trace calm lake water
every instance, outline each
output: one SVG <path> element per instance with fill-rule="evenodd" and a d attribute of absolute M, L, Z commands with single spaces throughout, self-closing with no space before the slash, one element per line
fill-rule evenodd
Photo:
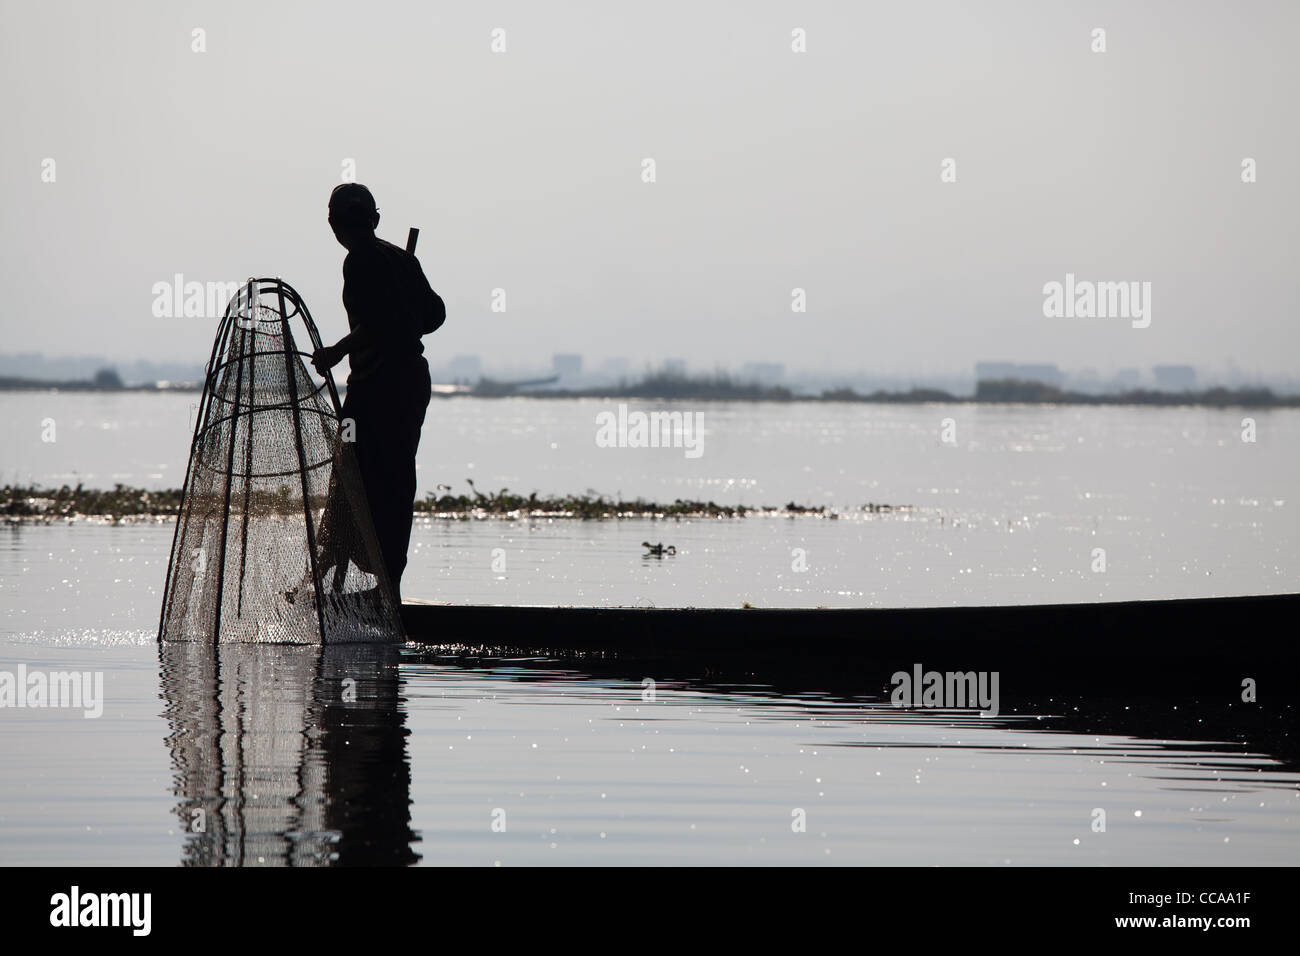
<path fill-rule="evenodd" d="M 362 862 L 420 863 L 1197 864 L 1294 864 L 1300 849 L 1300 778 L 1295 761 L 1212 740 L 1143 739 L 1052 722 L 1071 702 L 1037 713 L 983 717 L 970 713 L 896 711 L 878 697 L 711 686 L 657 674 L 655 700 L 644 700 L 641 683 L 531 660 L 462 665 L 415 648 L 158 648 L 154 640 L 172 526 L 166 521 L 112 525 L 82 522 L 0 528 L 0 671 L 88 671 L 103 674 L 103 715 L 89 720 L 77 709 L 0 708 L 0 863 L 315 864 Z M 936 406 L 690 405 L 706 417 L 704 455 L 688 460 L 679 449 L 596 448 L 595 418 L 610 402 L 452 400 L 431 405 L 420 458 L 422 492 L 440 483 L 551 493 L 584 492 L 753 504 L 826 504 L 843 517 L 667 521 L 419 521 L 405 592 L 448 602 L 843 606 L 1013 603 L 1288 592 L 1300 586 L 1300 535 L 1294 490 L 1300 470 L 1300 412 L 1255 412 L 1257 442 L 1241 441 L 1241 411 Z M 183 477 L 195 396 L 0 394 L 0 481 L 177 487 Z M 860 513 L 864 502 L 916 505 L 915 511 L 882 516 Z M 641 540 L 676 544 L 676 556 L 643 558 Z M 1107 832 L 1092 831 L 1094 809 L 1107 810 Z M 54 419 L 57 440 L 41 442 L 44 420 Z M 1106 571 L 1093 571 L 1096 547 L 1105 549 Z M 949 417 L 956 441 L 940 440 Z"/>
<path fill-rule="evenodd" d="M 748 505 L 826 505 L 844 513 L 840 519 L 592 523 L 541 521 L 429 522 L 417 527 L 404 593 L 439 600 L 538 603 L 873 605 L 1032 603 L 1289 592 L 1300 588 L 1300 513 L 1295 492 L 1300 469 L 1300 410 L 1253 411 L 1256 442 L 1243 442 L 1240 410 L 994 406 L 888 406 L 836 404 L 635 405 L 702 412 L 706 432 L 701 456 L 689 459 L 681 448 L 599 448 L 595 442 L 597 413 L 617 406 L 601 401 L 451 399 L 431 404 L 418 457 L 421 494 L 445 484 L 464 494 L 468 477 L 481 489 L 558 494 L 593 491 L 660 501 L 689 498 Z M 0 481 L 57 485 L 179 487 L 183 480 L 196 395 L 5 393 L 0 395 Z M 674 544 L 679 554 L 661 561 L 642 560 L 641 540 Z M 907 514 L 868 517 L 859 510 L 867 502 L 914 505 Z M 141 552 L 166 558 L 166 531 Z M 53 420 L 55 441 L 42 442 L 44 424 Z M 1098 547 L 1104 551 L 1105 572 L 1095 571 Z M 955 441 L 940 440 L 947 419 Z"/>

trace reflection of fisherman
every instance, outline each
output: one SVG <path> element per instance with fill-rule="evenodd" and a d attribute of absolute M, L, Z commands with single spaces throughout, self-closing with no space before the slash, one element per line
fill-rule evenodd
<path fill-rule="evenodd" d="M 351 368 L 342 416 L 355 422 L 355 450 L 380 549 L 396 597 L 400 600 L 400 580 L 406 565 L 416 487 L 415 457 L 432 386 L 420 338 L 445 323 L 445 304 L 432 289 L 414 255 L 374 235 L 380 219 L 373 196 L 365 186 L 349 182 L 335 188 L 329 200 L 329 222 L 339 243 L 349 250 L 343 265 L 343 300 L 351 331 L 335 345 L 321 348 L 313 355 L 313 365 L 322 374 L 349 355 Z"/>

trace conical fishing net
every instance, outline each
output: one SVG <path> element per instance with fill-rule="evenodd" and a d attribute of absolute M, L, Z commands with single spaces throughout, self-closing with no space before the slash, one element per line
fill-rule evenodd
<path fill-rule="evenodd" d="M 290 323 L 302 322 L 315 349 L 321 341 L 304 302 L 292 288 L 278 279 L 254 279 L 245 284 L 226 307 L 208 367 L 167 576 L 159 640 L 219 643 L 336 643 L 401 640 L 403 633 L 398 609 L 385 572 L 359 472 L 331 376 L 316 384 L 294 342 Z"/>

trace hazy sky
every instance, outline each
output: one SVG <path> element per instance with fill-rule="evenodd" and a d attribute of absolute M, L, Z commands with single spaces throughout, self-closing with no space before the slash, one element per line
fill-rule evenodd
<path fill-rule="evenodd" d="M 546 363 L 556 350 L 650 361 L 680 355 L 699 368 L 754 360 L 885 373 L 966 371 L 979 358 L 1110 368 L 1170 361 L 1294 375 L 1300 365 L 1295 278 L 1300 192 L 1297 182 L 1300 2 L 1272 2 L 621 3 L 0 2 L 2 350 L 206 361 L 216 319 L 154 317 L 153 283 L 281 275 L 304 295 L 329 341 L 347 330 L 339 298 L 343 252 L 325 224 L 326 201 L 348 158 L 379 200 L 382 236 L 403 244 L 409 224 L 421 226 L 420 260 L 450 309 L 446 327 L 425 342 L 434 360 L 475 352 L 489 365 Z M 1043 317 L 1043 285 L 1070 272 L 1085 280 L 1151 282 L 1151 322 Z M 793 288 L 806 289 L 807 313 L 791 312 Z M 1256 159 L 1258 182 L 1242 183 L 1244 157 Z M 940 181 L 944 158 L 955 159 L 957 182 Z M 506 290 L 506 312 L 491 311 L 492 289 Z M 806 53 L 791 51 L 794 29 L 806 30 Z M 1095 27 L 1105 28 L 1106 52 L 1092 52 Z M 656 182 L 642 182 L 643 159 L 655 160 Z M 495 28 L 504 29 L 505 53 L 491 51 Z M 206 52 L 193 52 L 195 28 L 205 30 Z"/>

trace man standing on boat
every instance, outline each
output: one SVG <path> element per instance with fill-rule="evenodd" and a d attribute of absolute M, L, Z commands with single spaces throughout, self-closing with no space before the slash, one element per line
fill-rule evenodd
<path fill-rule="evenodd" d="M 445 322 L 445 302 L 433 291 L 415 255 L 374 235 L 380 219 L 373 195 L 363 184 L 346 183 L 334 188 L 329 201 L 329 223 L 338 242 L 348 250 L 343 266 L 343 300 L 351 331 L 333 346 L 324 346 L 313 355 L 313 365 L 322 375 L 348 355 L 351 369 L 342 410 L 343 418 L 354 422 L 355 450 L 380 549 L 395 598 L 400 601 L 400 581 L 406 565 L 416 487 L 415 457 L 432 386 L 420 336 L 435 331 Z"/>

